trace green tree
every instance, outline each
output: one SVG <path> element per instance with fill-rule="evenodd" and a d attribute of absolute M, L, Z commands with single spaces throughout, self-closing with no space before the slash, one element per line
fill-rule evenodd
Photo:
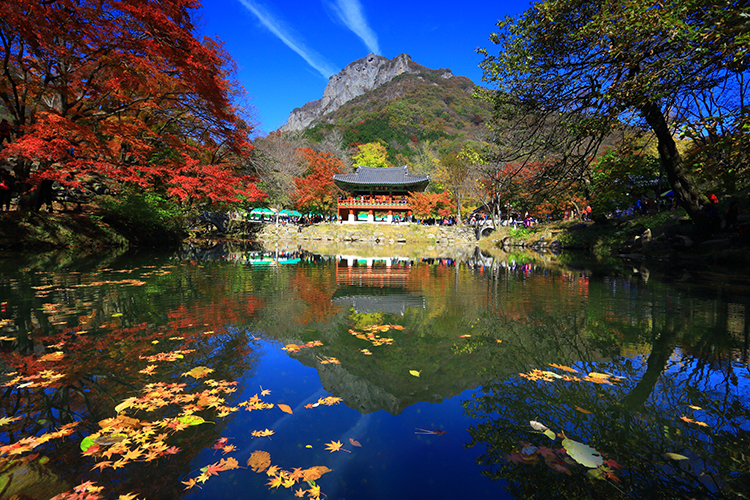
<path fill-rule="evenodd" d="M 559 178 L 576 179 L 591 160 L 601 141 L 624 123 L 650 129 L 657 137 L 659 157 L 677 199 L 703 234 L 712 233 L 712 221 L 706 209 L 709 203 L 690 177 L 673 138 L 676 128 L 696 123 L 689 112 L 673 113 L 677 109 L 690 110 L 689 97 L 728 85 L 748 69 L 748 33 L 744 28 L 748 8 L 731 1 L 673 0 L 657 3 L 641 0 L 624 3 L 596 0 L 548 0 L 535 5 L 518 18 L 506 18 L 498 23 L 499 31 L 489 38 L 501 48 L 496 56 L 482 48 L 484 80 L 498 90 L 489 94 L 496 107 L 496 128 L 504 122 L 515 126 L 514 133 L 526 132 L 531 147 L 521 153 L 537 156 L 550 151 L 555 163 L 552 172 Z"/>
<path fill-rule="evenodd" d="M 353 155 L 352 160 L 355 165 L 359 165 L 373 167 L 386 167 L 390 166 L 387 159 L 388 155 L 385 145 L 379 142 L 372 142 L 357 146 L 357 152 Z"/>
<path fill-rule="evenodd" d="M 644 194 L 653 194 L 654 184 L 659 182 L 660 167 L 658 158 L 650 155 L 634 151 L 629 144 L 624 143 L 619 148 L 608 151 L 602 155 L 593 163 L 590 178 L 590 185 L 593 196 L 590 204 L 596 214 L 600 214 L 610 212 L 616 209 L 624 209 L 631 205 Z M 647 193 L 649 187 L 653 187 L 652 192 Z"/>

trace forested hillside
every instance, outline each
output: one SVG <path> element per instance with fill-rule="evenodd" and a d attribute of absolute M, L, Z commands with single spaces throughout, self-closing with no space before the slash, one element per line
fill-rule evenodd
<path fill-rule="evenodd" d="M 405 164 L 419 154 L 419 144 L 428 141 L 441 153 L 459 149 L 466 141 L 479 139 L 491 114 L 489 105 L 472 97 L 475 85 L 468 78 L 459 76 L 444 78 L 435 71 L 428 70 L 418 74 L 404 74 L 370 92 L 355 98 L 337 110 L 323 117 L 306 132 L 313 142 L 321 141 L 334 129 L 339 129 L 347 146 L 382 141 L 387 150 L 389 162 L 396 164 Z"/>

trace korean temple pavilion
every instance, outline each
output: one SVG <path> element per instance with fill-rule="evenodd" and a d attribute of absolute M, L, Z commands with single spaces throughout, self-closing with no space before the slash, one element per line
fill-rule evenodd
<path fill-rule="evenodd" d="M 356 222 L 374 222 L 378 221 L 389 222 L 396 220 L 402 221 L 412 214 L 408 199 L 409 192 L 424 192 L 430 181 L 429 175 L 413 175 L 409 173 L 407 166 L 397 167 L 376 167 L 358 166 L 355 173 L 334 175 L 333 180 L 346 194 L 338 199 L 338 214 L 341 221 Z"/>

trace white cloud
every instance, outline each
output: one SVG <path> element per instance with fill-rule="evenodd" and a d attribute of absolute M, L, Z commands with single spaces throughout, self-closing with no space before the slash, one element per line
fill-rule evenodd
<path fill-rule="evenodd" d="M 335 0 L 329 5 L 345 26 L 357 35 L 361 39 L 371 52 L 380 55 L 380 50 L 377 35 L 370 27 L 364 14 L 362 6 L 359 0 Z"/>
<path fill-rule="evenodd" d="M 324 78 L 328 78 L 339 71 L 335 66 L 313 50 L 307 47 L 297 34 L 281 20 L 277 18 L 262 6 L 253 0 L 239 0 L 241 4 L 254 14 L 266 28 L 292 50 L 302 57 L 306 62 L 321 74 Z"/>

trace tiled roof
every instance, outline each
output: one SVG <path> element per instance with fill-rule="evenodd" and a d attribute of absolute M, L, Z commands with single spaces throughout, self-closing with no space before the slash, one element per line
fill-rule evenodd
<path fill-rule="evenodd" d="M 422 183 L 428 183 L 430 179 L 429 175 L 415 175 L 409 174 L 407 166 L 386 168 L 384 167 L 376 167 L 358 166 L 356 173 L 350 174 L 337 174 L 333 176 L 334 181 L 350 184 L 363 185 L 406 185 Z"/>

